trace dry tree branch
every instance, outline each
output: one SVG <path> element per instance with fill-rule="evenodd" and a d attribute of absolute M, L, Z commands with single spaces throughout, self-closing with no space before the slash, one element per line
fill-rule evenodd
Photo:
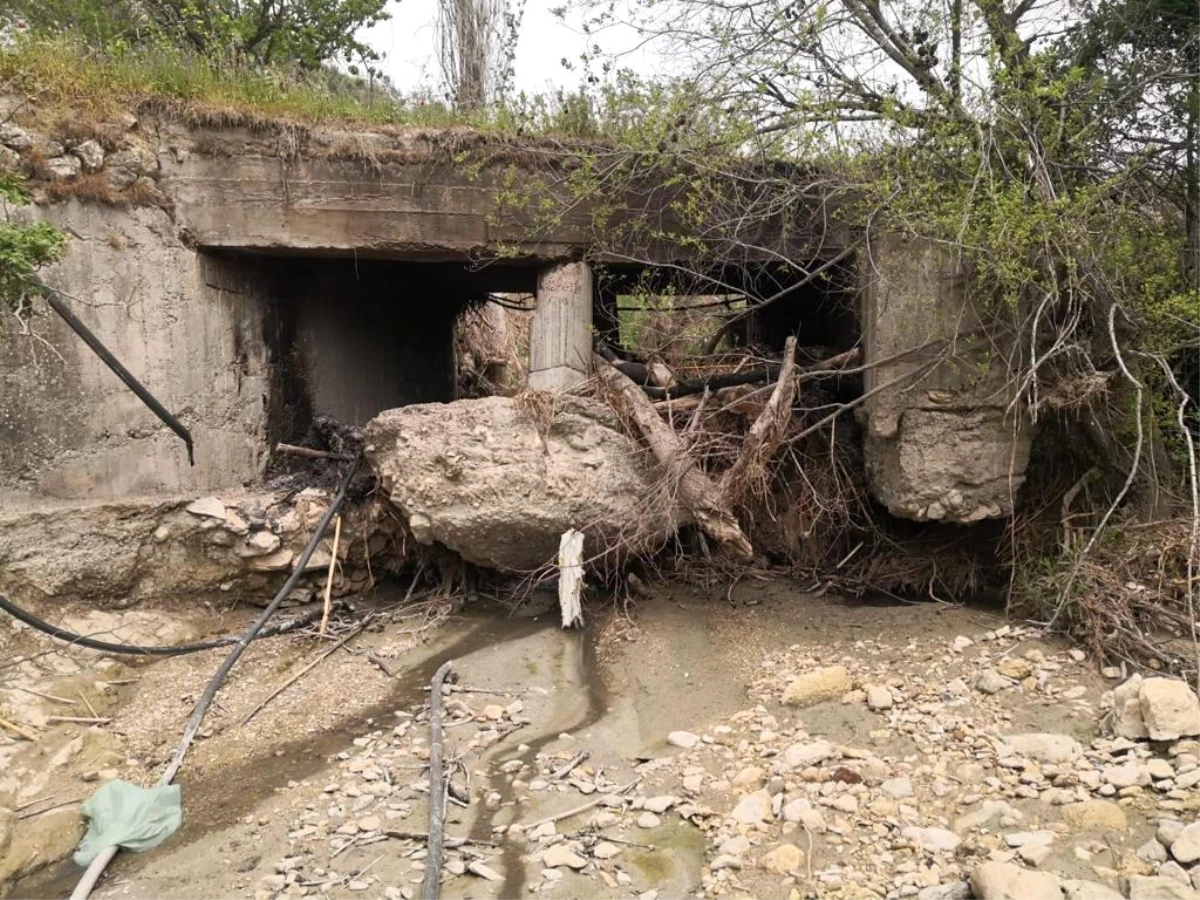
<path fill-rule="evenodd" d="M 1136 443 L 1128 474 L 1121 488 L 1110 504 L 1075 562 L 1064 586 L 1057 606 L 1046 627 L 1053 628 L 1070 602 L 1070 594 L 1084 560 L 1092 550 L 1114 513 L 1126 496 L 1137 476 L 1144 442 L 1144 428 L 1142 420 L 1144 387 L 1128 368 L 1115 333 L 1115 318 L 1118 307 L 1114 302 L 1110 307 L 1107 324 L 1110 342 L 1122 375 L 1135 387 L 1135 418 L 1137 429 Z"/>

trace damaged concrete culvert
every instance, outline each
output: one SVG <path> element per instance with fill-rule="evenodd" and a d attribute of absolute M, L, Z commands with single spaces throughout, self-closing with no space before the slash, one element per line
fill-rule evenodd
<path fill-rule="evenodd" d="M 612 410 L 598 401 L 566 395 L 541 394 L 547 406 L 500 397 L 387 410 L 366 425 L 367 456 L 391 502 L 401 511 L 413 536 L 423 544 L 440 543 L 472 563 L 503 571 L 534 571 L 555 561 L 561 535 L 574 527 L 586 535 L 585 558 L 592 558 L 624 543 L 629 551 L 664 542 L 683 522 L 658 483 L 658 474 L 638 444 L 621 432 Z"/>

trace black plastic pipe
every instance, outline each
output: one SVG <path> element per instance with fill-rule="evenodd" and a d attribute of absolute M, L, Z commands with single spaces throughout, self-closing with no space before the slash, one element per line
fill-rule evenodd
<path fill-rule="evenodd" d="M 65 302 L 63 294 L 35 276 L 29 279 L 43 294 L 51 307 L 125 384 L 162 421 L 183 440 L 187 449 L 189 464 L 194 466 L 194 450 L 193 439 L 189 431 L 121 364 L 105 346 L 74 314 Z"/>

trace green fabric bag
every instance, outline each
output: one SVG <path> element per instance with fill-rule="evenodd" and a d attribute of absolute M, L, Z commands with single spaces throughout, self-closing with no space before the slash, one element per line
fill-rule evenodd
<path fill-rule="evenodd" d="M 116 846 L 137 852 L 150 849 L 158 845 L 178 829 L 182 820 L 180 787 L 176 785 L 158 786 L 147 789 L 115 779 L 103 785 L 83 804 L 82 811 L 89 819 L 88 829 L 73 858 L 78 865 L 86 867 L 105 847 Z"/>

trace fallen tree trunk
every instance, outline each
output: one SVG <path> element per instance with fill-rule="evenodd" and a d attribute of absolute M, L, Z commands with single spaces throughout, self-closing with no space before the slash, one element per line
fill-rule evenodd
<path fill-rule="evenodd" d="M 706 533 L 743 561 L 753 558 L 753 549 L 723 497 L 720 487 L 701 470 L 683 449 L 672 427 L 662 419 L 640 387 L 597 354 L 595 361 L 595 369 L 602 382 L 612 390 L 615 399 L 626 415 L 634 421 L 658 462 L 667 470 L 678 469 L 678 499 Z"/>
<path fill-rule="evenodd" d="M 781 368 L 772 396 L 750 429 L 740 455 L 721 477 L 718 487 L 723 503 L 731 507 L 746 491 L 749 485 L 766 478 L 766 464 L 782 443 L 787 423 L 791 418 L 797 387 L 795 359 L 796 337 L 787 337 Z"/>

